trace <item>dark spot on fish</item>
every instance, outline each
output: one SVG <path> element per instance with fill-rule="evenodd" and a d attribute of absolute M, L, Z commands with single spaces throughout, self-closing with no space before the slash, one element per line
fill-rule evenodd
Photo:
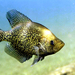
<path fill-rule="evenodd" d="M 54 41 L 52 39 L 50 42 L 51 45 L 54 45 Z"/>

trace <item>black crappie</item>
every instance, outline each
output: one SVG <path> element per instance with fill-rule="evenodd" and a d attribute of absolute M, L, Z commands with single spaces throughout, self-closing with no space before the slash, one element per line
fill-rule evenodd
<path fill-rule="evenodd" d="M 0 30 L 0 41 L 8 41 L 9 43 L 8 42 L 5 48 L 5 52 L 11 56 L 17 59 L 18 61 L 23 62 L 31 58 L 33 54 L 34 55 L 35 55 L 34 61 L 33 61 L 32 65 L 39 61 L 39 60 L 43 60 L 45 56 L 53 54 L 57 52 L 64 46 L 64 42 L 57 38 L 49 29 L 42 25 L 38 23 L 32 21 L 27 17 L 18 11 L 13 9 L 13 10 L 8 11 L 6 16 L 12 28 L 12 29 L 8 31 L 4 31 Z"/>

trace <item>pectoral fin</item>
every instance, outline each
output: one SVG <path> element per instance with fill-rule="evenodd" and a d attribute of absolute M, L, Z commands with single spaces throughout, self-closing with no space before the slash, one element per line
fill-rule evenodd
<path fill-rule="evenodd" d="M 39 49 L 43 52 L 45 53 L 46 51 L 44 47 L 44 45 L 42 45 L 39 41 Z"/>
<path fill-rule="evenodd" d="M 45 58 L 40 56 L 35 56 L 34 60 L 32 64 L 32 66 L 41 60 L 41 61 Z"/>
<path fill-rule="evenodd" d="M 31 58 L 33 56 L 28 56 L 26 55 L 24 56 L 18 53 L 18 51 L 13 48 L 9 43 L 7 43 L 5 48 L 5 52 L 9 55 L 15 58 L 20 62 L 22 63 Z"/>
<path fill-rule="evenodd" d="M 32 66 L 41 60 L 45 59 L 44 58 L 43 56 L 40 56 L 40 52 L 39 49 L 41 49 L 37 46 L 34 46 L 34 47 L 36 54 L 34 58 L 34 60 L 32 64 Z M 43 52 L 43 51 L 42 50 L 42 52 Z"/>

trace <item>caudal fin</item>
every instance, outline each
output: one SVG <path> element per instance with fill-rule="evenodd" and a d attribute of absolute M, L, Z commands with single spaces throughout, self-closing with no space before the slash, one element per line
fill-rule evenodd
<path fill-rule="evenodd" d="M 0 28 L 0 42 L 4 40 L 4 30 L 3 32 Z"/>

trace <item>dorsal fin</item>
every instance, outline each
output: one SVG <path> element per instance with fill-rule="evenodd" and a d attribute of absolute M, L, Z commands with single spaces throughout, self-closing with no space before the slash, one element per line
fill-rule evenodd
<path fill-rule="evenodd" d="M 21 23 L 25 22 L 23 23 L 25 23 L 29 21 L 31 21 L 28 17 L 18 11 L 14 9 L 9 11 L 8 11 L 6 15 L 7 18 L 12 28 L 18 24 Z"/>

